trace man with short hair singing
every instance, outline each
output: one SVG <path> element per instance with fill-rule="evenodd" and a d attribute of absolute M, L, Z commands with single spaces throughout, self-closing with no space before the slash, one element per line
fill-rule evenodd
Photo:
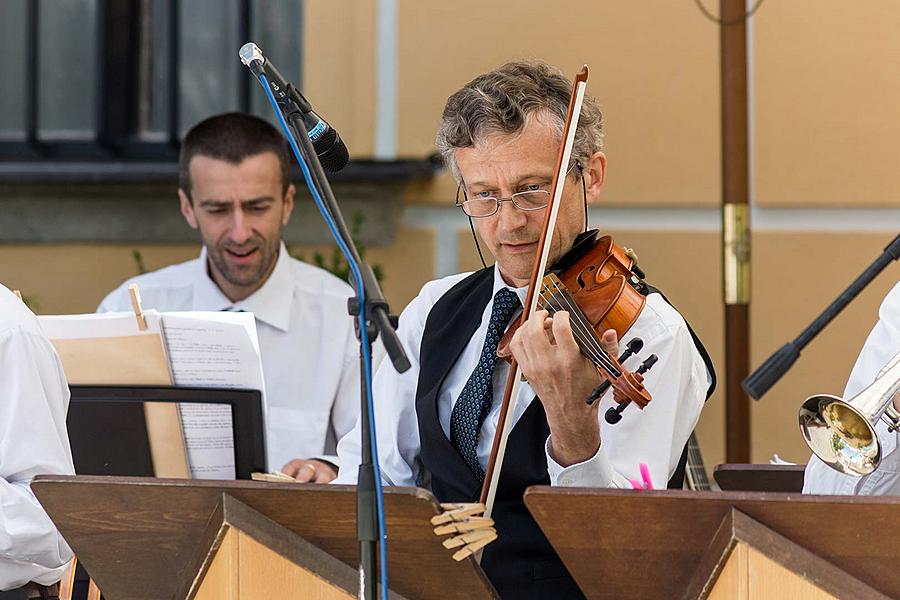
<path fill-rule="evenodd" d="M 480 76 L 449 97 L 436 143 L 460 185 L 462 209 L 471 219 L 497 263 L 474 273 L 455 275 L 428 283 L 400 316 L 399 334 L 414 368 L 400 375 L 387 362 L 377 371 L 374 386 L 380 465 L 385 481 L 393 485 L 428 485 L 441 502 L 470 502 L 478 499 L 494 437 L 509 366 L 496 358 L 500 335 L 520 311 L 536 256 L 572 85 L 559 70 L 542 62 L 517 62 Z M 537 311 L 514 336 L 511 349 L 528 381 L 513 400 L 512 426 L 493 514 L 499 538 L 485 548 L 481 564 L 501 596 L 508 598 L 579 598 L 580 591 L 523 504 L 523 491 L 531 484 L 626 487 L 645 462 L 658 485 L 663 485 L 677 469 L 686 443 L 714 381 L 711 365 L 680 314 L 657 293 L 642 286 L 647 301 L 627 336 L 643 338 L 645 356 L 655 352 L 660 360 L 643 380 L 654 399 L 642 412 L 630 407 L 614 427 L 599 418 L 612 404 L 611 392 L 590 406 L 584 401 L 601 381 L 595 366 L 578 351 L 568 313 Z M 606 159 L 602 151 L 602 115 L 595 101 L 586 96 L 576 135 L 572 163 L 565 177 L 557 228 L 550 244 L 550 263 L 566 254 L 586 228 L 587 205 L 597 200 L 604 183 Z M 353 482 L 359 460 L 359 436 L 356 430 L 341 439 L 338 450 L 342 468 L 337 482 Z M 616 347 L 615 331 L 602 334 L 607 350 Z"/>
<path fill-rule="evenodd" d="M 281 236 L 294 208 L 295 189 L 290 180 L 291 164 L 285 139 L 268 122 L 248 114 L 230 113 L 211 117 L 194 126 L 183 139 L 179 163 L 179 197 L 182 214 L 190 226 L 199 232 L 203 245 L 200 258 L 130 279 L 104 299 L 98 311 L 129 310 L 128 284 L 139 283 L 144 307 L 165 311 L 198 310 L 237 310 L 255 313 L 265 380 L 267 412 L 266 443 L 270 469 L 279 469 L 301 481 L 328 482 L 336 476 L 335 447 L 338 439 L 352 427 L 359 413 L 359 354 L 352 321 L 347 312 L 347 298 L 353 294 L 349 285 L 323 270 L 290 257 Z"/>

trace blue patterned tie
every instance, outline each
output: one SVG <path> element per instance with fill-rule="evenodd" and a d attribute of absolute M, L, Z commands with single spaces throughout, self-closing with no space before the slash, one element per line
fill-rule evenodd
<path fill-rule="evenodd" d="M 496 351 L 500 340 L 512 316 L 521 305 L 518 296 L 507 288 L 502 288 L 495 295 L 486 337 L 478 364 L 465 385 L 451 413 L 450 426 L 451 441 L 472 472 L 481 482 L 484 478 L 484 473 L 477 456 L 477 447 L 480 430 L 490 410 L 493 401 L 492 376 L 497 360 Z"/>

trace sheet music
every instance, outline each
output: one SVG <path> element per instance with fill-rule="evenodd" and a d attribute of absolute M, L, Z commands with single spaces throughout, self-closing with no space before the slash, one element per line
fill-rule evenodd
<path fill-rule="evenodd" d="M 162 314 L 162 327 L 168 350 L 175 386 L 192 386 L 259 389 L 263 397 L 263 417 L 265 423 L 265 389 L 255 319 L 252 313 L 224 312 L 171 312 Z M 181 403 L 180 410 L 187 452 L 192 477 L 200 479 L 235 479 L 232 417 L 229 405 L 214 405 L 199 403 Z"/>

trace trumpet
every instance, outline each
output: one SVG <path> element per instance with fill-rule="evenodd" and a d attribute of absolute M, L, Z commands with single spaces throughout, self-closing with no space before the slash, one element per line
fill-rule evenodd
<path fill-rule="evenodd" d="M 878 373 L 874 382 L 847 402 L 838 397 L 824 394 L 809 397 L 803 404 L 799 412 L 799 426 L 806 442 L 815 455 L 825 463 L 841 473 L 857 476 L 867 475 L 877 469 L 882 459 L 882 449 L 874 427 L 880 419 L 886 422 L 891 432 L 900 430 L 900 413 L 893 406 L 894 399 L 900 396 L 900 351 Z"/>

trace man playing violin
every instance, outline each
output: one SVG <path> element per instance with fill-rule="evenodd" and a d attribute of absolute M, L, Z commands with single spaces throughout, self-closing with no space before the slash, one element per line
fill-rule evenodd
<path fill-rule="evenodd" d="M 374 387 L 380 466 L 386 484 L 428 486 L 441 502 L 470 502 L 478 499 L 495 434 L 509 365 L 497 359 L 497 343 L 509 324 L 521 312 L 541 236 L 572 85 L 559 70 L 542 62 L 517 62 L 482 75 L 448 98 L 436 144 L 460 186 L 459 204 L 496 260 L 494 266 L 429 282 L 401 314 L 399 332 L 413 367 L 400 375 L 387 363 L 376 373 Z M 509 347 L 527 381 L 512 400 L 511 429 L 493 513 L 499 538 L 484 549 L 481 564 L 501 596 L 512 598 L 582 597 L 580 591 L 525 508 L 522 497 L 527 485 L 626 487 L 644 462 L 659 485 L 675 473 L 686 443 L 715 380 L 710 363 L 679 313 L 657 293 L 650 293 L 624 341 L 640 336 L 646 355 L 657 353 L 659 361 L 643 380 L 654 399 L 643 411 L 631 405 L 618 425 L 606 424 L 601 415 L 614 403 L 611 391 L 591 406 L 585 400 L 602 380 L 595 365 L 583 356 L 575 339 L 569 313 L 537 311 L 515 334 Z M 599 198 L 605 178 L 606 158 L 602 151 L 602 116 L 595 100 L 585 97 L 570 165 L 566 174 L 557 227 L 550 243 L 550 263 L 566 254 L 586 227 L 587 206 Z M 353 483 L 360 455 L 358 426 L 339 443 L 340 475 L 336 483 Z M 601 342 L 611 355 L 619 351 L 615 331 L 605 331 Z"/>

